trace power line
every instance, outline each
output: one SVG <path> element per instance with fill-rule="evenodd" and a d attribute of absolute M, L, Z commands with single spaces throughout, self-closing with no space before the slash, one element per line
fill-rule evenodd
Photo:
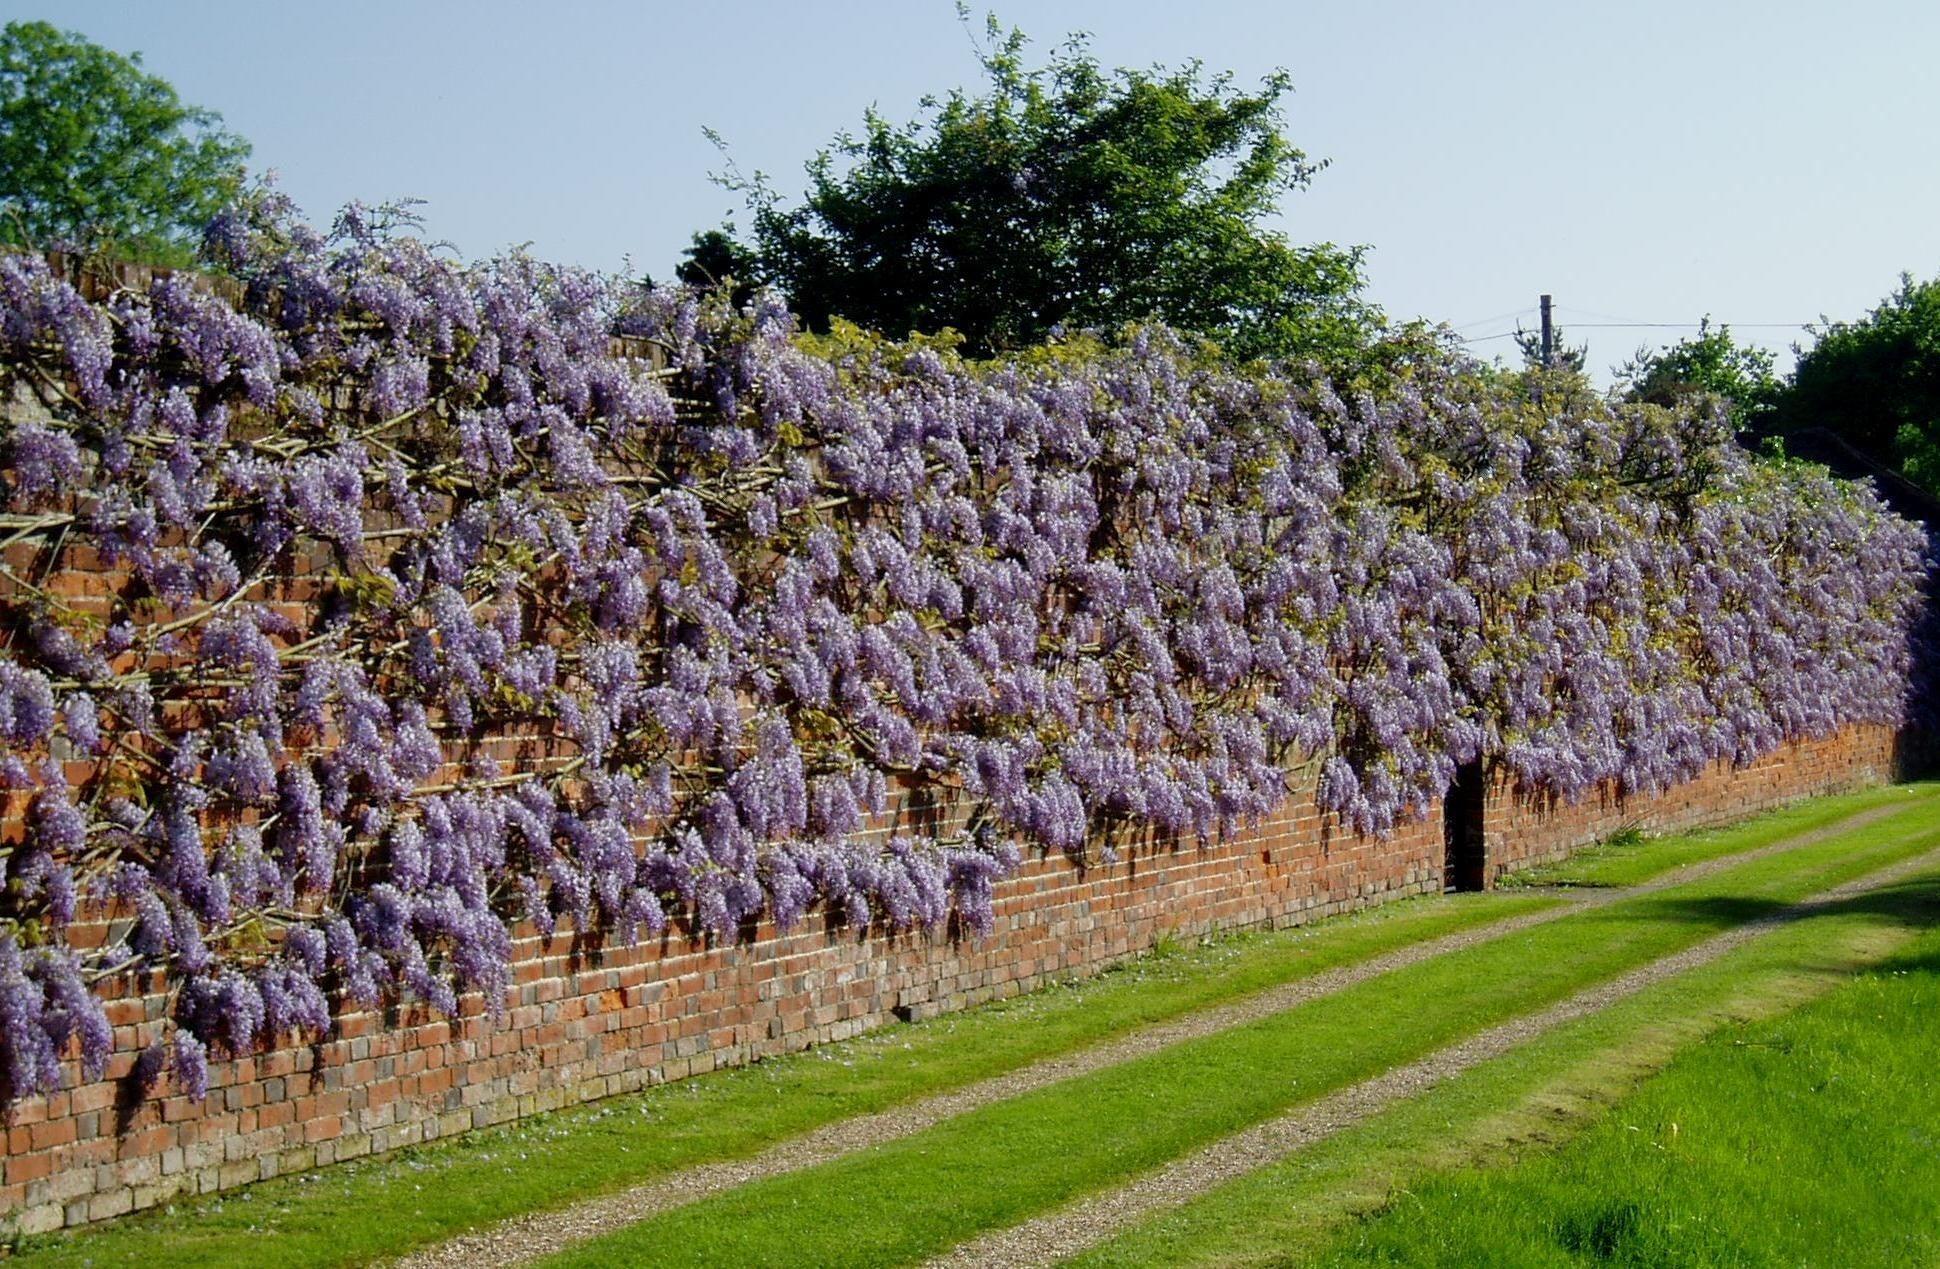
<path fill-rule="evenodd" d="M 1567 329 L 1572 331 L 1618 329 L 1675 329 L 1692 330 L 1701 329 L 1704 324 L 1697 322 L 1617 322 L 1583 323 L 1567 322 Z M 1766 329 L 1802 330 L 1814 324 L 1810 322 L 1787 323 L 1718 323 L 1717 327 L 1743 330 Z M 1459 342 L 1475 343 L 1510 337 L 1524 332 L 1520 328 L 1486 335 L 1459 337 Z"/>
<path fill-rule="evenodd" d="M 1576 307 L 1551 304 L 1545 296 L 1543 310 L 1553 309 L 1603 319 L 1598 321 L 1568 323 L 1571 330 L 1698 330 L 1714 326 L 1718 329 L 1760 330 L 1807 330 L 1815 322 L 1716 322 L 1708 318 L 1702 321 L 1638 321 Z M 1480 335 L 1457 335 L 1458 343 L 1476 344 L 1533 333 L 1525 331 L 1520 319 L 1538 310 L 1523 308 L 1450 328 L 1458 333 L 1513 317 L 1518 319 L 1516 329 Z"/>
<path fill-rule="evenodd" d="M 1611 314 L 1559 304 L 1556 309 L 1602 320 L 1590 323 L 1575 323 L 1581 329 L 1666 328 L 1699 328 L 1707 322 L 1675 322 L 1643 321 Z M 1813 322 L 1771 322 L 1749 323 L 1719 322 L 1708 318 L 1709 323 L 1720 327 L 1763 328 L 1773 329 L 1803 327 Z"/>
<path fill-rule="evenodd" d="M 1600 323 L 1571 323 L 1571 329 L 1698 329 L 1706 324 L 1699 322 L 1604 322 Z M 1734 329 L 1803 329 L 1814 322 L 1789 322 L 1755 323 L 1720 322 L 1712 324 L 1721 329 L 1728 327 Z"/>
<path fill-rule="evenodd" d="M 1584 316 L 1611 322 L 1627 322 L 1632 320 L 1626 317 L 1594 311 L 1568 305 L 1555 305 L 1557 309 L 1580 314 Z"/>
<path fill-rule="evenodd" d="M 1452 328 L 1458 332 L 1478 326 L 1490 324 L 1513 317 L 1519 317 L 1535 311 L 1529 307 L 1525 307 L 1489 317 L 1456 325 Z"/>

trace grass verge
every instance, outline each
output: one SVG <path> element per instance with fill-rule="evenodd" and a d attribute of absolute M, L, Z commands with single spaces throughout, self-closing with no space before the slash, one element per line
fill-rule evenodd
<path fill-rule="evenodd" d="M 1883 786 L 1806 801 L 1730 826 L 1666 836 L 1647 836 L 1585 847 L 1562 861 L 1529 869 L 1505 877 L 1503 885 L 1555 885 L 1613 887 L 1639 884 L 1674 869 L 1765 846 L 1792 835 L 1826 828 L 1849 816 L 1878 808 L 1940 805 L 1940 781 Z"/>
<path fill-rule="evenodd" d="M 1940 1009 L 1940 933 L 1928 933 L 1906 951 L 1823 999 L 1782 1018 L 1720 1032 L 1688 1052 L 1565 1149 L 1495 1170 L 1465 1169 L 1424 1179 L 1322 1257 L 1322 1264 L 1715 1265 L 1733 1264 L 1902 1265 L 1940 1263 L 1940 1085 L 1931 1078 L 1940 1045 L 1930 1021 Z"/>
<path fill-rule="evenodd" d="M 1436 1173 L 1465 1168 L 1499 1167 L 1571 1140 L 1688 1047 L 1711 1035 L 1728 1044 L 1746 1037 L 1751 1026 L 1819 998 L 1906 948 L 1940 917 L 1940 872 L 1911 879 L 1880 894 L 1873 904 L 1784 926 L 1732 953 L 1537 1039 L 1292 1157 L 1136 1227 L 1072 1262 L 1087 1269 L 1134 1266 L 1259 1266 L 1304 1264 L 1330 1250 L 1342 1255 L 1342 1229 L 1360 1217 L 1385 1210 L 1412 1226 L 1415 1197 Z M 1461 1263 L 1501 1263 L 1494 1244 L 1482 1243 L 1451 1259 Z"/>
<path fill-rule="evenodd" d="M 1160 1022 L 1403 947 L 1556 904 L 1530 895 L 1493 894 L 1411 900 L 1284 931 L 1229 936 L 1140 958 L 1106 974 L 961 1013 L 885 1029 L 866 1037 L 368 1160 L 277 1180 L 82 1231 L 22 1242 L 23 1261 L 37 1265 L 164 1266 L 257 1262 L 271 1236 L 277 1265 L 350 1265 L 397 1254 L 490 1223 L 646 1181 L 699 1163 L 744 1156 L 820 1125 L 966 1085 Z"/>
<path fill-rule="evenodd" d="M 1940 845 L 1940 825 L 1923 816 L 1917 824 L 1890 820 L 1656 894 L 1625 900 L 1408 967 L 1262 1020 L 971 1112 L 924 1131 L 821 1166 L 762 1181 L 660 1215 L 554 1257 L 547 1264 L 878 1265 L 910 1262 L 1117 1183 L 1286 1109 L 1415 1058 L 1494 1023 L 1534 1009 L 1788 903 Z"/>

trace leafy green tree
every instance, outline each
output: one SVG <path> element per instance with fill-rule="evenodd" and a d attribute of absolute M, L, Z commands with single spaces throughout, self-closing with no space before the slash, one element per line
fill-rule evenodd
<path fill-rule="evenodd" d="M 169 83 L 142 70 L 139 56 L 124 56 L 42 22 L 11 22 L 0 33 L 0 235 L 17 244 L 71 243 L 89 248 L 107 246 L 160 263 L 183 264 L 193 257 L 202 228 L 240 188 L 249 145 L 221 127 L 216 113 L 182 103 Z"/>
<path fill-rule="evenodd" d="M 1778 404 L 1776 424 L 1779 432 L 1823 427 L 1869 457 L 1897 469 L 1928 490 L 1940 492 L 1940 278 L 1917 283 L 1910 274 L 1903 274 L 1898 288 L 1873 311 L 1855 322 L 1830 322 L 1817 331 L 1814 346 L 1800 351 L 1798 365 Z"/>
<path fill-rule="evenodd" d="M 725 180 L 748 195 L 754 215 L 752 252 L 760 268 L 814 329 L 837 316 L 892 335 L 955 329 L 972 355 L 1031 345 L 1061 328 L 1103 326 L 1153 317 L 1214 339 L 1233 354 L 1342 356 L 1360 349 L 1381 319 L 1361 295 L 1361 248 L 1295 245 L 1263 224 L 1283 195 L 1305 188 L 1321 168 L 1282 135 L 1280 103 L 1290 89 L 1285 74 L 1273 74 L 1254 92 L 1239 91 L 1227 75 L 1207 76 L 1196 61 L 1178 69 L 1105 71 L 1076 35 L 1042 66 L 1026 66 L 1022 32 L 1004 33 L 992 17 L 981 55 L 986 91 L 924 98 L 921 118 L 899 126 L 870 110 L 860 136 L 845 133 L 808 165 L 809 186 L 801 206 L 785 207 L 763 178 Z"/>
<path fill-rule="evenodd" d="M 1700 320 L 1698 335 L 1652 350 L 1640 348 L 1631 360 L 1615 370 L 1618 386 L 1627 399 L 1667 406 L 1693 394 L 1708 393 L 1724 399 L 1739 430 L 1756 430 L 1773 411 L 1782 386 L 1774 371 L 1774 354 L 1764 349 L 1736 343 L 1726 324 L 1713 328 L 1708 315 Z"/>

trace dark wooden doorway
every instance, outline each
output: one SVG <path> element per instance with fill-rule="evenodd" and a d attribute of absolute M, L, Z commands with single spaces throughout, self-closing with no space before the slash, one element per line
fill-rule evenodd
<path fill-rule="evenodd" d="M 1460 765 L 1444 799 L 1445 858 L 1443 878 L 1445 891 L 1477 891 L 1487 888 L 1487 870 L 1484 824 L 1485 788 L 1482 762 L 1478 760 Z"/>

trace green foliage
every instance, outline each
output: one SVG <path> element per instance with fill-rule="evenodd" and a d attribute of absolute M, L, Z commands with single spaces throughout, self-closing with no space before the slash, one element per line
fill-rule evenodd
<path fill-rule="evenodd" d="M 1940 278 L 1918 283 L 1907 273 L 1896 290 L 1868 315 L 1856 321 L 1831 323 L 1818 331 L 1815 346 L 1802 352 L 1791 383 L 1779 404 L 1777 426 L 1781 432 L 1814 427 L 1831 431 L 1867 456 L 1897 469 L 1929 490 L 1940 491 Z"/>
<path fill-rule="evenodd" d="M 1533 370 L 1547 370 L 1580 374 L 1587 362 L 1588 345 L 1571 348 L 1566 343 L 1561 325 L 1552 325 L 1552 348 L 1545 368 L 1540 330 L 1525 330 L 1519 325 L 1513 337 L 1526 366 Z"/>
<path fill-rule="evenodd" d="M 992 17 L 983 61 L 986 91 L 924 98 L 922 118 L 900 126 L 870 111 L 859 136 L 845 133 L 808 165 L 810 184 L 802 206 L 786 209 L 761 177 L 725 181 L 749 196 L 754 216 L 752 257 L 814 329 L 839 316 L 895 336 L 954 328 L 973 356 L 1030 346 L 1065 327 L 1116 326 L 1151 317 L 1211 338 L 1235 355 L 1315 355 L 1332 361 L 1359 352 L 1380 318 L 1360 296 L 1362 250 L 1325 244 L 1299 248 L 1262 224 L 1283 195 L 1306 187 L 1321 168 L 1282 135 L 1280 102 L 1291 88 L 1285 74 L 1274 74 L 1252 93 L 1236 89 L 1229 75 L 1207 76 L 1196 61 L 1175 69 L 1104 71 L 1076 36 L 1040 67 L 1026 66 L 1022 32 L 1003 33 Z M 691 258 L 724 251 L 717 232 L 697 236 Z"/>
<path fill-rule="evenodd" d="M 766 280 L 759 257 L 734 236 L 734 228 L 731 223 L 722 227 L 696 233 L 675 271 L 676 278 L 683 284 L 701 287 L 732 286 L 733 301 L 737 307 L 745 304 L 754 287 Z"/>
<path fill-rule="evenodd" d="M 1645 837 L 1641 828 L 1634 824 L 1620 829 L 1602 838 L 1598 844 L 1611 850 L 1633 850 L 1643 844 Z"/>
<path fill-rule="evenodd" d="M 141 70 L 139 56 L 124 56 L 42 22 L 12 22 L 0 34 L 0 238 L 16 244 L 41 245 L 64 242 L 88 249 L 108 247 L 160 264 L 183 264 L 193 259 L 202 228 L 241 187 L 248 144 L 222 128 L 216 113 L 183 104 L 170 84 Z"/>
<path fill-rule="evenodd" d="M 1735 425 L 1741 430 L 1755 429 L 1773 411 L 1782 386 L 1774 372 L 1774 355 L 1768 350 L 1737 344 L 1726 324 L 1713 328 L 1708 315 L 1701 320 L 1698 335 L 1652 350 L 1642 348 L 1616 372 L 1619 386 L 1629 400 L 1669 406 L 1692 395 L 1709 394 L 1725 402 Z"/>

